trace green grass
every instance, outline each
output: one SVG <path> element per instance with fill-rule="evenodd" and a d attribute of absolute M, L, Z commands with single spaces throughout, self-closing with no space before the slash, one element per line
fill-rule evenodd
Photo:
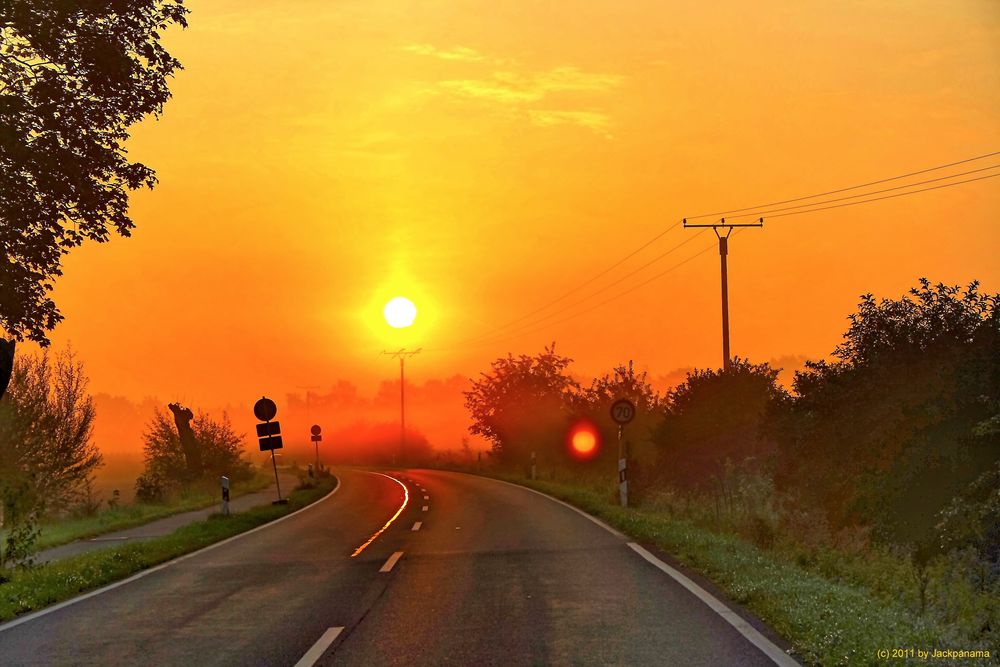
<path fill-rule="evenodd" d="M 287 505 L 266 505 L 228 516 L 212 515 L 209 519 L 187 525 L 164 537 L 96 551 L 6 573 L 8 579 L 0 584 L 0 621 L 5 621 L 128 577 L 140 571 L 277 519 L 316 501 L 331 491 L 336 484 L 336 478 L 320 478 L 313 487 L 294 490 L 289 496 Z"/>
<path fill-rule="evenodd" d="M 530 481 L 516 475 L 496 475 L 503 479 L 536 489 L 570 503 L 599 518 L 642 543 L 655 545 L 688 567 L 710 579 L 734 601 L 751 611 L 792 644 L 797 658 L 808 665 L 866 665 L 878 663 L 877 650 L 897 648 L 944 649 L 990 649 L 992 656 L 989 660 L 947 661 L 948 665 L 967 664 L 981 665 L 998 663 L 996 648 L 969 639 L 948 625 L 915 614 L 904 605 L 882 599 L 863 586 L 806 569 L 793 560 L 782 558 L 780 553 L 764 550 L 732 534 L 716 532 L 656 511 L 616 506 L 607 491 L 562 482 Z M 899 589 L 913 585 L 907 581 L 898 581 Z M 890 660 L 896 664 L 905 664 L 904 660 Z"/>
<path fill-rule="evenodd" d="M 40 527 L 40 533 L 35 547 L 40 550 L 57 546 L 67 543 L 141 525 L 176 514 L 205 508 L 219 503 L 218 493 L 200 492 L 189 492 L 170 503 L 158 504 L 136 503 L 103 510 L 92 516 L 64 519 L 43 523 Z M 234 498 L 264 489 L 273 483 L 273 476 L 258 471 L 251 480 L 234 485 L 231 496 Z"/>

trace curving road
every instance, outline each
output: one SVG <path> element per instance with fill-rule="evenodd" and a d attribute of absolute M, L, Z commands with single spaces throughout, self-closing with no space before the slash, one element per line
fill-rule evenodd
<path fill-rule="evenodd" d="M 0 626 L 0 662 L 4 665 L 462 665 L 773 665 L 794 663 L 746 621 L 641 548 L 571 508 L 526 489 L 497 481 L 459 473 L 419 470 L 378 473 L 340 469 L 338 492 L 281 522 L 171 564 L 118 587 Z"/>

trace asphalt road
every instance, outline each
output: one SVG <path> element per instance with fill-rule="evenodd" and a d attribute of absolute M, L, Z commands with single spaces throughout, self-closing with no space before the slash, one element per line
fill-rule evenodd
<path fill-rule="evenodd" d="M 568 507 L 517 486 L 457 473 L 415 470 L 385 475 L 344 469 L 338 493 L 281 522 L 170 565 L 131 582 L 48 613 L 0 627 L 0 665 L 329 665 L 774 665 L 773 661 L 734 627 L 747 625 L 725 607 L 712 608 L 616 535 Z"/>

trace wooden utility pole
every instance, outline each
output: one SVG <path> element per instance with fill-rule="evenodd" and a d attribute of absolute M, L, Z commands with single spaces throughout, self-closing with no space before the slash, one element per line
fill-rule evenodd
<path fill-rule="evenodd" d="M 728 239 L 734 228 L 751 227 L 763 227 L 763 217 L 753 223 L 727 223 L 723 217 L 718 223 L 698 224 L 689 224 L 685 218 L 682 225 L 686 228 L 712 228 L 719 240 L 719 249 L 721 261 L 722 316 L 723 370 L 729 370 L 731 363 L 729 321 L 728 278 L 727 260 L 728 252 Z M 726 230 L 724 234 L 720 232 L 720 229 Z"/>
<path fill-rule="evenodd" d="M 405 348 L 394 352 L 389 352 L 383 351 L 383 354 L 393 357 L 398 357 L 400 364 L 400 440 L 399 453 L 400 463 L 402 465 L 405 451 L 405 379 L 404 366 L 405 358 L 414 356 L 420 352 L 422 348 L 418 348 L 414 350 L 406 350 Z"/>

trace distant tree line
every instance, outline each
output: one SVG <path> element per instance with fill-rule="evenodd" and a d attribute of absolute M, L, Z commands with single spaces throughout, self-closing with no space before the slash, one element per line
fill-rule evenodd
<path fill-rule="evenodd" d="M 736 358 L 728 369 L 693 370 L 681 384 L 660 396 L 629 363 L 583 387 L 567 373 L 571 361 L 549 346 L 540 355 L 497 358 L 465 394 L 474 432 L 491 441 L 494 458 L 507 467 L 526 467 L 531 453 L 561 468 L 614 476 L 616 428 L 607 412 L 614 398 L 629 397 L 638 407 L 638 417 L 627 429 L 636 496 L 666 492 L 708 499 L 721 510 L 745 500 L 748 493 L 765 494 L 768 505 L 787 508 L 786 517 L 825 526 L 829 531 L 863 528 L 873 541 L 905 547 L 919 565 L 947 549 L 972 547 L 998 578 L 1000 573 L 1000 295 L 982 293 L 977 282 L 964 288 L 923 281 L 899 300 L 863 296 L 841 343 L 827 361 L 810 362 L 796 376 L 790 392 L 777 383 L 778 369 Z M 605 444 L 601 453 L 588 463 L 575 462 L 567 453 L 564 432 L 582 418 L 597 424 Z"/>

